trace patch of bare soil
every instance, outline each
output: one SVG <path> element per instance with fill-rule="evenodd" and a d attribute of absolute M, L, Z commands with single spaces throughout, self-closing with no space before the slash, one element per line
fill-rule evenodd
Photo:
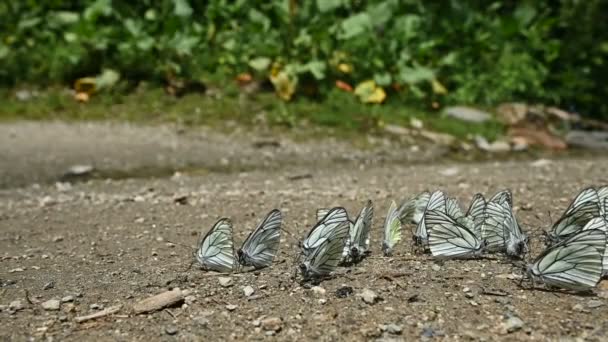
<path fill-rule="evenodd" d="M 512 188 L 517 219 L 532 236 L 532 256 L 541 252 L 540 232 L 566 208 L 570 199 L 584 186 L 607 183 L 608 158 L 541 162 L 507 162 L 413 165 L 378 161 L 368 164 L 358 161 L 320 166 L 313 163 L 223 174 L 212 172 L 201 175 L 175 175 L 169 178 L 110 180 L 93 180 L 82 183 L 32 186 L 0 190 L 0 337 L 7 340 L 45 339 L 66 340 L 370 340 L 555 340 L 559 338 L 597 340 L 608 339 L 607 283 L 589 296 L 522 288 L 518 286 L 520 270 L 497 254 L 478 260 L 439 262 L 413 252 L 410 241 L 410 225 L 393 258 L 381 257 L 382 224 L 390 199 L 400 200 L 426 189 L 443 189 L 466 204 L 477 191 L 488 195 L 504 188 Z M 229 275 L 229 281 L 188 266 L 192 260 L 192 250 L 172 242 L 194 247 L 201 232 L 208 230 L 219 217 L 231 217 L 235 226 L 235 242 L 237 247 L 268 211 L 276 207 L 284 212 L 284 228 L 302 238 L 314 223 L 315 208 L 343 205 L 354 214 L 369 197 L 375 204 L 375 214 L 372 235 L 372 255 L 357 266 L 339 269 L 336 276 L 319 284 L 320 288 L 308 288 L 292 280 L 297 241 L 284 232 L 280 250 L 272 268 L 249 273 Z M 185 301 L 153 313 L 134 315 L 131 310 L 136 302 L 174 288 L 184 291 Z M 79 323 L 76 318 L 119 305 L 123 306 L 117 313 Z"/>

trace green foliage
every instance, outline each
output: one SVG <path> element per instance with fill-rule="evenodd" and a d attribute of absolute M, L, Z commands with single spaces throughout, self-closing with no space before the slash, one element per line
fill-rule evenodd
<path fill-rule="evenodd" d="M 211 0 L 203 2 L 188 0 L 86 0 L 75 2 L 64 0 L 35 1 L 28 0 L 0 2 L 0 84 L 8 86 L 24 83 L 52 84 L 71 83 L 79 77 L 100 75 L 103 70 L 113 70 L 133 86 L 142 81 L 162 82 L 169 77 L 208 82 L 222 78 L 226 80 L 241 72 L 250 72 L 257 77 L 267 77 L 274 65 L 296 74 L 301 83 L 312 83 L 326 98 L 337 79 L 353 84 L 372 79 L 391 92 L 389 96 L 409 105 L 425 107 L 431 102 L 492 105 L 509 100 L 537 101 L 569 107 L 597 116 L 608 116 L 608 88 L 603 85 L 608 73 L 608 2 L 602 0 L 514 1 L 467 1 L 449 0 L 437 2 L 418 0 L 326 0 L 306 1 L 284 0 Z M 433 89 L 432 82 L 439 82 L 447 88 L 446 94 Z"/>

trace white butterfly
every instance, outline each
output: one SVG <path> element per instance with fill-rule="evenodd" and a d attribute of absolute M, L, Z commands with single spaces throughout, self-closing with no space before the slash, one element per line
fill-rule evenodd
<path fill-rule="evenodd" d="M 429 228 L 429 245 L 432 256 L 440 258 L 470 258 L 479 256 L 483 253 L 484 243 L 470 230 L 442 211 L 436 210 L 430 210 L 425 213 L 425 217 L 426 223 Z"/>
<path fill-rule="evenodd" d="M 195 254 L 195 257 L 203 269 L 226 273 L 233 271 L 234 261 L 234 255 L 232 235 L 232 225 L 229 219 L 222 218 L 208 231 L 199 244 Z"/>
<path fill-rule="evenodd" d="M 372 224 L 374 208 L 371 200 L 368 200 L 365 206 L 361 210 L 354 224 L 350 225 L 349 239 L 346 246 L 348 259 L 352 262 L 359 262 L 369 250 L 370 240 L 370 231 Z"/>
<path fill-rule="evenodd" d="M 549 246 L 565 239 L 581 230 L 591 219 L 600 215 L 599 202 L 599 198 L 596 190 L 592 188 L 588 188 L 581 191 L 567 209 L 562 216 L 553 226 L 551 230 L 547 235 L 547 243 Z"/>
<path fill-rule="evenodd" d="M 254 231 L 250 233 L 240 249 L 238 249 L 237 254 L 239 263 L 243 266 L 252 266 L 257 269 L 267 267 L 271 265 L 279 247 L 282 219 L 282 215 L 279 210 L 275 209 L 270 212 Z"/>
<path fill-rule="evenodd" d="M 492 251 L 505 251 L 507 255 L 514 257 L 520 257 L 528 251 L 527 243 L 528 239 L 527 235 L 522 231 L 510 207 L 499 204 L 495 202 L 489 202 L 486 207 L 485 211 L 486 217 L 482 226 L 482 237 L 485 241 L 487 250 Z"/>
<path fill-rule="evenodd" d="M 431 196 L 430 192 L 425 191 L 412 198 L 404 201 L 397 210 L 398 211 L 401 222 L 405 224 L 410 222 L 414 224 L 418 224 L 422 218 L 423 215 Z"/>
<path fill-rule="evenodd" d="M 302 243 L 303 254 L 308 255 L 311 251 L 322 243 L 331 233 L 336 227 L 343 222 L 347 222 L 347 226 L 349 226 L 348 216 L 346 210 L 342 207 L 337 207 L 332 209 L 321 219 L 317 223 L 310 231 Z"/>
<path fill-rule="evenodd" d="M 511 208 L 513 207 L 513 199 L 511 191 L 509 189 L 505 189 L 496 193 L 488 202 L 494 202 L 504 206 L 507 206 Z"/>
<path fill-rule="evenodd" d="M 600 230 L 607 234 L 608 234 L 608 219 L 603 217 L 596 217 L 588 222 L 583 228 L 582 231 L 593 230 Z M 608 239 L 604 250 L 602 263 L 603 265 L 603 276 L 606 276 L 608 273 Z"/>
<path fill-rule="evenodd" d="M 600 207 L 600 214 L 605 217 L 608 216 L 608 186 L 602 186 L 597 189 L 598 198 Z"/>
<path fill-rule="evenodd" d="M 457 199 L 453 197 L 448 197 L 446 200 L 446 214 L 451 217 L 457 220 L 458 219 L 465 217 L 465 215 L 463 212 Z"/>
<path fill-rule="evenodd" d="M 322 277 L 328 275 L 335 270 L 338 264 L 342 259 L 342 253 L 345 243 L 348 238 L 349 229 L 349 225 L 347 221 L 343 220 L 332 226 L 332 228 L 325 232 L 324 238 L 309 251 L 304 260 L 299 266 L 300 271 L 304 280 L 305 281 Z"/>
<path fill-rule="evenodd" d="M 603 256 L 606 246 L 606 235 L 602 230 L 596 229 L 582 230 L 563 241 L 547 249 L 531 264 L 527 265 L 527 275 L 534 283 L 540 282 L 552 287 L 559 287 L 579 291 L 588 290 L 596 286 L 600 280 L 602 275 L 602 266 Z"/>
<path fill-rule="evenodd" d="M 414 234 L 414 243 L 420 245 L 426 245 L 428 241 L 428 236 L 426 220 L 426 214 L 428 211 L 435 210 L 440 211 L 446 213 L 446 198 L 445 194 L 441 191 L 436 191 L 432 193 L 422 218 L 418 224 L 416 230 Z"/>
<path fill-rule="evenodd" d="M 468 209 L 464 217 L 465 218 L 457 219 L 458 222 L 464 225 L 472 231 L 476 236 L 481 237 L 481 228 L 485 219 L 485 212 L 486 202 L 484 196 L 479 193 L 474 196 Z"/>
<path fill-rule="evenodd" d="M 399 218 L 399 215 L 395 201 L 391 201 L 391 204 L 388 211 L 387 215 L 385 219 L 384 228 L 384 238 L 382 246 L 382 249 L 385 256 L 391 256 L 394 247 L 401 239 L 401 222 Z"/>

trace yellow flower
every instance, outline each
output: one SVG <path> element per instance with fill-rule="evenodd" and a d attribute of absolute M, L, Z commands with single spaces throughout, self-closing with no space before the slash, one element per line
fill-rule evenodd
<path fill-rule="evenodd" d="M 383 88 L 378 86 L 373 80 L 367 80 L 357 85 L 354 92 L 357 97 L 364 103 L 376 103 L 374 104 L 382 103 L 386 98 L 386 93 Z"/>
<path fill-rule="evenodd" d="M 290 101 L 292 97 L 296 90 L 297 83 L 298 79 L 295 75 L 291 75 L 284 70 L 278 71 L 272 70 L 269 78 L 274 87 L 277 94 L 280 98 L 286 101 Z"/>

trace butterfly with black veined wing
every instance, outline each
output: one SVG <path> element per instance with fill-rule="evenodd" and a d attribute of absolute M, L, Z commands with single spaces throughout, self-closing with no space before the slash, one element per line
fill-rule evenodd
<path fill-rule="evenodd" d="M 486 217 L 482 226 L 482 236 L 486 242 L 486 249 L 490 251 L 504 251 L 509 257 L 522 257 L 528 250 L 528 237 L 522 230 L 514 215 L 512 210 L 509 206 L 505 206 L 495 202 L 489 202 L 485 208 Z"/>
<path fill-rule="evenodd" d="M 204 269 L 225 273 L 232 272 L 234 265 L 234 253 L 232 235 L 232 225 L 230 220 L 226 218 L 222 218 L 216 222 L 214 226 L 209 230 L 200 242 L 195 254 L 195 258 Z"/>
<path fill-rule="evenodd" d="M 460 223 L 464 225 L 472 231 L 476 236 L 481 237 L 481 228 L 485 218 L 485 211 L 486 203 L 485 199 L 483 195 L 478 192 L 473 198 L 469 207 L 463 218 L 456 220 Z"/>
<path fill-rule="evenodd" d="M 391 256 L 394 247 L 401 239 L 401 228 L 402 230 L 401 222 L 399 218 L 399 215 L 395 201 L 391 201 L 391 204 L 388 211 L 387 215 L 385 219 L 384 228 L 384 237 L 382 245 L 383 254 L 386 256 Z"/>
<path fill-rule="evenodd" d="M 436 210 L 430 210 L 425 213 L 425 219 L 429 228 L 429 247 L 433 256 L 439 258 L 470 258 L 480 256 L 484 250 L 484 242 L 479 239 L 473 232 L 442 211 Z"/>
<path fill-rule="evenodd" d="M 252 231 L 244 242 L 241 248 L 237 252 L 238 262 L 243 266 L 252 266 L 256 269 L 267 267 L 271 265 L 279 247 L 282 219 L 282 214 L 277 208 L 268 213 L 264 220 Z"/>
<path fill-rule="evenodd" d="M 566 210 L 562 216 L 553 226 L 551 230 L 547 235 L 546 245 L 552 245 L 576 233 L 582 229 L 586 223 L 595 217 L 599 216 L 600 211 L 598 201 L 599 201 L 597 191 L 592 188 L 586 188 L 579 193 Z"/>
<path fill-rule="evenodd" d="M 605 217 L 608 216 L 608 186 L 602 186 L 597 189 L 598 199 L 600 207 L 600 214 Z"/>
<path fill-rule="evenodd" d="M 335 270 L 337 266 L 342 259 L 342 253 L 345 243 L 348 238 L 349 228 L 349 223 L 344 220 L 332 226 L 333 228 L 328 231 L 324 238 L 309 251 L 304 260 L 299 266 L 300 271 L 304 281 L 319 278 L 328 275 Z"/>
<path fill-rule="evenodd" d="M 451 217 L 457 220 L 464 217 L 465 215 L 463 212 L 457 199 L 453 197 L 448 197 L 446 200 L 446 214 Z"/>
<path fill-rule="evenodd" d="M 311 251 L 323 242 L 331 233 L 336 226 L 343 222 L 347 222 L 347 226 L 350 226 L 346 210 L 342 207 L 335 207 L 330 210 L 322 219 L 317 222 L 315 226 L 311 229 L 301 245 L 304 255 L 308 255 Z"/>
<path fill-rule="evenodd" d="M 397 210 L 399 214 L 400 221 L 404 224 L 409 223 L 418 224 L 422 218 L 426 207 L 430 199 L 431 195 L 429 191 L 425 191 L 407 200 L 406 200 L 401 204 Z"/>
<path fill-rule="evenodd" d="M 511 208 L 513 207 L 513 199 L 511 191 L 508 188 L 504 190 L 498 192 L 487 201 L 490 202 L 494 202 L 504 206 L 507 206 Z"/>
<path fill-rule="evenodd" d="M 350 225 L 349 235 L 349 239 L 346 245 L 348 261 L 353 262 L 359 262 L 369 250 L 370 238 L 370 231 L 372 224 L 374 210 L 372 201 L 368 200 L 365 206 L 361 210 L 354 224 Z"/>
<path fill-rule="evenodd" d="M 548 248 L 540 254 L 532 264 L 528 264 L 526 270 L 527 275 L 534 283 L 539 281 L 551 287 L 556 287 L 580 291 L 586 291 L 596 286 L 601 279 L 603 267 L 602 263 L 606 245 L 606 233 L 598 229 L 582 230 L 559 243 Z"/>
<path fill-rule="evenodd" d="M 321 221 L 329 212 L 332 209 L 326 208 L 318 208 L 316 212 L 316 216 L 317 222 Z M 351 243 L 349 239 L 345 245 L 343 253 L 343 263 L 348 263 L 350 260 L 349 256 L 350 250 L 350 245 Z M 354 229 L 354 223 L 349 217 L 348 220 L 350 227 L 350 228 L 351 233 Z M 347 212 L 347 216 L 348 218 L 348 214 Z"/>
<path fill-rule="evenodd" d="M 437 210 L 446 213 L 446 197 L 443 192 L 438 190 L 432 193 L 424 213 L 421 219 L 416 228 L 413 238 L 415 244 L 420 245 L 426 245 L 428 241 L 428 236 L 427 225 L 425 221 L 426 216 L 426 212 L 432 210 Z"/>
<path fill-rule="evenodd" d="M 588 222 L 583 228 L 582 230 L 585 231 L 598 229 L 603 231 L 608 235 L 608 220 L 603 217 L 596 217 Z M 607 240 L 605 248 L 603 255 L 603 276 L 608 275 L 608 240 Z"/>

